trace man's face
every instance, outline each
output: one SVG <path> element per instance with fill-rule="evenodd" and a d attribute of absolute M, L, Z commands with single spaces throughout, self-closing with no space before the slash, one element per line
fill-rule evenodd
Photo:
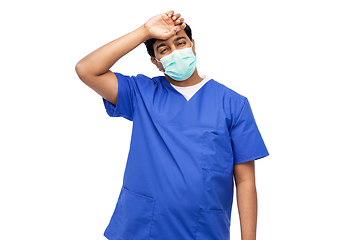
<path fill-rule="evenodd" d="M 155 57 L 159 62 L 162 57 L 163 57 L 170 54 L 171 53 L 175 50 L 180 50 L 186 48 L 190 48 L 192 45 L 191 43 L 193 43 L 193 49 L 195 55 L 194 46 L 194 42 L 189 39 L 184 30 L 181 30 L 175 35 L 166 40 L 156 40 L 154 44 L 153 45 L 155 56 Z M 155 65 L 154 59 L 152 59 L 152 60 Z"/>

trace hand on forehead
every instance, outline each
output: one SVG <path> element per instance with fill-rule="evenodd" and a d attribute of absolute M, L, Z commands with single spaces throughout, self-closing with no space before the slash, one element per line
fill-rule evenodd
<path fill-rule="evenodd" d="M 150 38 L 166 40 L 173 36 L 178 32 L 185 28 L 185 23 L 183 23 L 184 20 L 179 13 L 175 14 L 174 15 L 174 11 L 170 11 L 153 17 L 147 21 L 144 25 L 145 28 Z"/>

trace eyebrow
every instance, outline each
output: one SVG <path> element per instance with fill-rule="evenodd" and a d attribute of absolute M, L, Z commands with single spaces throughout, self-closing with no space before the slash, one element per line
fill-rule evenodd
<path fill-rule="evenodd" d="M 185 40 L 187 39 L 183 36 L 179 37 L 178 37 L 173 40 L 173 42 L 176 42 L 182 39 L 186 39 Z M 159 48 L 167 45 L 164 43 L 159 44 L 156 48 L 156 50 L 157 52 Z"/>
<path fill-rule="evenodd" d="M 156 50 L 157 52 L 159 48 L 167 45 L 164 43 L 159 44 L 156 48 Z"/>
<path fill-rule="evenodd" d="M 186 39 L 185 40 L 187 39 L 183 36 L 175 38 L 173 42 L 176 42 L 182 39 Z"/>

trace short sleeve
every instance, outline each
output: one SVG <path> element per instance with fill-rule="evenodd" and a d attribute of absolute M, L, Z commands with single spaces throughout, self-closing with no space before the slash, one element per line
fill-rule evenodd
<path fill-rule="evenodd" d="M 230 129 L 230 133 L 231 137 L 234 156 L 234 164 L 242 163 L 262 158 L 269 155 L 266 147 L 258 128 L 256 123 L 249 103 L 245 97 L 245 100 L 240 111 L 233 123 Z M 236 114 L 232 115 L 236 117 Z"/>
<path fill-rule="evenodd" d="M 137 87 L 135 77 L 126 76 L 119 73 L 115 73 L 118 81 L 118 86 L 117 103 L 115 107 L 112 103 L 103 98 L 104 105 L 107 113 L 110 117 L 123 117 L 131 121 L 132 121 L 135 107 L 137 101 L 136 97 L 137 93 Z"/>

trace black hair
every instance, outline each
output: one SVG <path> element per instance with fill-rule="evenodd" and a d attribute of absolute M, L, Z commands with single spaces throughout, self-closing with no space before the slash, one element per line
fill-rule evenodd
<path fill-rule="evenodd" d="M 153 38 L 151 38 L 144 42 L 146 46 L 148 54 L 152 57 L 156 57 L 155 56 L 153 45 L 157 39 Z M 190 27 L 187 23 L 186 26 L 184 30 L 186 34 L 189 38 L 191 41 L 192 39 L 192 32 Z"/>

